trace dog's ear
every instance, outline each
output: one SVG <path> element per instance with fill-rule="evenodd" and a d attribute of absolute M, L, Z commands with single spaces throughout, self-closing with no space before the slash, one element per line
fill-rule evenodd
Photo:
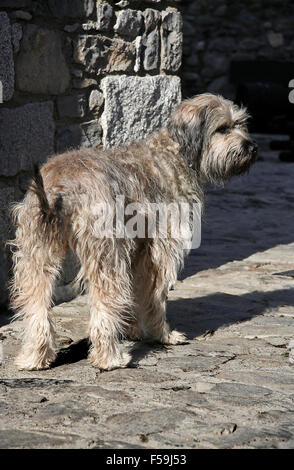
<path fill-rule="evenodd" d="M 187 159 L 189 164 L 195 169 L 198 167 L 203 149 L 206 144 L 207 136 L 207 128 L 206 130 L 208 116 L 207 115 L 208 109 L 204 107 L 199 108 L 193 104 L 182 102 L 169 119 L 167 128 L 172 137 L 179 143 L 182 152 Z"/>

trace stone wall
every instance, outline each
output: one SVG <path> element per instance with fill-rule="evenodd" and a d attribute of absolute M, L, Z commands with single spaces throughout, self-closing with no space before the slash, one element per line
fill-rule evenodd
<path fill-rule="evenodd" d="M 294 47 L 294 30 L 293 26 L 294 10 L 294 2 L 290 0 L 186 0 L 183 4 L 184 37 L 183 64 L 181 76 L 183 83 L 183 96 L 186 97 L 206 91 L 218 92 L 229 98 L 235 98 L 235 87 L 229 80 L 230 65 L 232 60 L 263 60 L 293 61 Z"/>
<path fill-rule="evenodd" d="M 143 137 L 164 124 L 169 114 L 181 98 L 180 81 L 177 75 L 181 64 L 182 44 L 182 20 L 177 8 L 178 0 L 122 0 L 118 1 L 72 0 L 0 0 L 0 81 L 4 89 L 0 107 L 0 304 L 7 300 L 6 282 L 9 268 L 9 252 L 4 248 L 5 241 L 13 236 L 8 211 L 9 204 L 22 198 L 32 174 L 33 164 L 44 162 L 49 155 L 74 147 L 99 145 L 112 146 L 128 140 Z M 68 263 L 62 282 L 68 283 L 72 277 L 72 264 Z"/>

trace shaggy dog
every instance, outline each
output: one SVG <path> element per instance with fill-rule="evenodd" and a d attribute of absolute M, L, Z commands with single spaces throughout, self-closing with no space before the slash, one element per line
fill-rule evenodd
<path fill-rule="evenodd" d="M 174 345 L 185 342 L 185 336 L 177 331 L 171 331 L 166 320 L 166 305 L 168 289 L 175 282 L 185 254 L 185 235 L 172 235 L 169 219 L 165 236 L 155 230 L 136 237 L 119 236 L 117 224 L 111 235 L 101 231 L 101 220 L 110 217 L 115 223 L 119 216 L 114 215 L 118 197 L 124 198 L 124 205 L 139 204 L 140 220 L 145 220 L 149 204 L 202 203 L 204 183 L 222 183 L 235 175 L 240 175 L 247 171 L 257 157 L 257 146 L 248 134 L 246 111 L 220 96 L 203 94 L 181 102 L 165 127 L 146 139 L 113 149 L 98 148 L 73 150 L 50 158 L 34 179 L 23 201 L 14 206 L 13 215 L 17 227 L 13 253 L 14 275 L 11 285 L 11 304 L 17 311 L 15 316 L 25 319 L 24 343 L 16 362 L 20 369 L 43 369 L 49 367 L 56 357 L 55 335 L 50 312 L 53 286 L 68 248 L 76 252 L 81 265 L 77 280 L 87 284 L 90 307 L 89 336 L 91 343 L 89 359 L 93 365 L 105 370 L 128 366 L 130 355 L 120 351 L 120 339 L 125 336 L 139 339 L 147 335 L 164 344 Z M 159 225 L 153 220 L 153 228 Z M 126 216 L 124 223 L 131 218 Z"/>

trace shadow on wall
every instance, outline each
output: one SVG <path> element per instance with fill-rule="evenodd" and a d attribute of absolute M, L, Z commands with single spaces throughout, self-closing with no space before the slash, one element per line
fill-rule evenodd
<path fill-rule="evenodd" d="M 248 106 L 254 117 L 254 131 L 260 130 L 286 132 L 282 121 L 287 117 L 287 111 L 289 88 L 289 80 L 293 79 L 294 30 L 292 24 L 294 13 L 294 3 L 290 0 L 268 0 L 264 1 L 248 0 L 224 0 L 196 1 L 189 0 L 182 5 L 184 28 L 183 64 L 181 74 L 183 85 L 183 96 L 187 97 L 207 91 L 221 94 L 232 100 L 239 98 Z M 290 69 L 287 74 L 285 68 Z M 239 88 L 241 83 L 244 88 Z M 246 85 L 246 93 L 243 92 Z M 278 109 L 275 108 L 278 101 Z"/>

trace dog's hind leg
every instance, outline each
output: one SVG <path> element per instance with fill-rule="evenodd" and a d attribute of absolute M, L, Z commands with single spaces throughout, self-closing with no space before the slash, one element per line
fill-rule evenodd
<path fill-rule="evenodd" d="M 66 248 L 55 239 L 47 236 L 42 226 L 40 209 L 36 195 L 29 192 L 23 202 L 14 206 L 14 215 L 17 226 L 16 237 L 11 244 L 14 248 L 13 256 L 14 268 L 14 274 L 11 284 L 11 306 L 17 310 L 15 318 L 24 318 L 25 326 L 22 349 L 16 360 L 16 364 L 19 369 L 26 369 L 30 370 L 47 368 L 54 360 L 56 356 L 56 350 L 54 338 L 54 329 L 49 310 L 51 305 L 52 291 L 55 280 L 60 271 Z"/>
<path fill-rule="evenodd" d="M 95 366 L 103 370 L 110 370 L 127 366 L 131 358 L 128 353 L 121 352 L 120 339 L 125 336 L 132 313 L 133 301 L 132 282 L 129 255 L 128 250 L 123 248 L 116 239 L 101 239 L 93 237 L 88 229 L 77 241 L 76 251 L 80 259 L 81 265 L 81 278 L 88 282 L 90 310 L 89 335 L 91 342 L 89 357 L 90 362 Z"/>

